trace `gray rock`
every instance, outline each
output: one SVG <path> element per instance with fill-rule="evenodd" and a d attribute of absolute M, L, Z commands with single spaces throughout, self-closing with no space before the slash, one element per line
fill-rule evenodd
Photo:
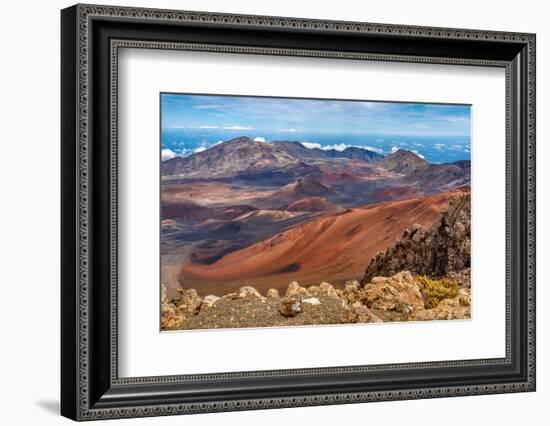
<path fill-rule="evenodd" d="M 279 311 L 283 316 L 288 317 L 293 317 L 302 312 L 302 306 L 299 300 L 295 298 L 289 297 L 285 297 L 281 302 L 279 307 Z"/>
<path fill-rule="evenodd" d="M 201 309 L 205 308 L 209 308 L 213 306 L 220 298 L 218 296 L 212 295 L 207 295 L 203 300 L 202 304 Z"/>
<path fill-rule="evenodd" d="M 470 268 L 471 240 L 471 217 L 470 194 L 463 194 L 451 199 L 447 210 L 434 225 L 426 229 L 417 224 L 407 231 L 384 252 L 378 253 L 371 261 L 360 284 L 365 287 L 375 276 L 391 276 L 403 270 L 407 270 L 414 274 L 441 277 Z"/>
<path fill-rule="evenodd" d="M 310 305 L 314 306 L 322 304 L 321 303 L 319 299 L 315 297 L 311 297 L 311 298 L 302 299 L 301 303 L 304 304 Z"/>

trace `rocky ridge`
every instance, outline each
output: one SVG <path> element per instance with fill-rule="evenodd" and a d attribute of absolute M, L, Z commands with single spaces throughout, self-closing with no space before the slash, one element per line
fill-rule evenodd
<path fill-rule="evenodd" d="M 313 165 L 316 161 L 340 159 L 356 159 L 371 163 L 380 162 L 385 156 L 364 148 L 348 147 L 342 151 L 334 150 L 323 150 L 316 148 L 310 149 L 295 141 L 275 141 L 271 143 L 259 141 L 246 136 L 242 136 L 215 145 L 205 150 L 190 155 L 186 157 L 176 157 L 168 159 L 162 162 L 161 167 L 162 176 L 166 176 L 186 178 L 213 178 L 270 172 L 293 171 L 297 173 L 305 171 L 311 172 L 317 170 Z M 309 166 L 306 162 L 312 162 Z"/>
<path fill-rule="evenodd" d="M 455 280 L 469 283 L 469 276 L 471 245 L 471 217 L 470 196 L 469 192 L 465 190 L 463 195 L 459 195 L 450 200 L 448 209 L 444 212 L 438 221 L 428 228 L 416 224 L 411 228 L 406 230 L 401 238 L 396 241 L 384 252 L 379 252 L 371 261 L 361 282 L 362 285 L 367 285 L 375 276 L 390 276 L 400 271 L 408 270 L 416 274 L 434 277 L 443 277 L 451 274 L 455 274 Z"/>
<path fill-rule="evenodd" d="M 269 289 L 265 295 L 260 294 L 254 287 L 248 286 L 241 287 L 238 291 L 219 297 L 211 295 L 200 297 L 195 289 L 179 289 L 179 297 L 168 301 L 164 288 L 162 303 L 162 330 L 264 327 L 334 324 L 370 323 L 451 319 L 470 319 L 470 287 L 456 285 L 457 290 L 454 297 L 440 300 L 435 307 L 427 309 L 425 287 L 421 279 L 406 270 L 389 277 L 376 277 L 365 286 L 361 286 L 357 280 L 348 281 L 342 289 L 334 288 L 331 284 L 324 282 L 318 285 L 303 287 L 296 282 L 291 282 L 283 295 L 274 289 Z"/>
<path fill-rule="evenodd" d="M 204 151 L 185 157 L 176 157 L 162 162 L 161 167 L 162 176 L 177 176 L 189 178 L 211 178 L 234 175 L 246 171 L 253 174 L 268 169 L 275 169 L 282 170 L 302 167 L 300 160 L 270 144 L 253 140 L 248 137 L 239 137 L 214 146 Z"/>

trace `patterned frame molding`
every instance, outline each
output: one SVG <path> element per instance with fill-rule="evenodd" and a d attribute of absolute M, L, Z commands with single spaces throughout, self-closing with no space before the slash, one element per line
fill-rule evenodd
<path fill-rule="evenodd" d="M 63 183 L 63 210 L 67 216 L 74 214 L 74 224 L 64 224 L 63 244 L 62 321 L 62 415 L 78 420 L 150 416 L 317 405 L 529 391 L 535 390 L 535 36 L 531 34 L 318 20 L 86 5 L 78 5 L 63 11 L 62 45 L 64 74 L 72 77 L 63 82 L 63 176 L 73 183 Z M 506 159 L 507 226 L 506 293 L 506 358 L 425 363 L 234 373 L 212 375 L 118 378 L 117 275 L 117 121 L 118 49 L 123 47 L 227 52 L 241 54 L 288 55 L 367 60 L 436 63 L 501 67 L 506 69 L 507 150 Z M 264 48 L 206 43 L 184 43 L 173 41 L 156 41 L 111 39 L 109 47 L 110 145 L 109 193 L 110 239 L 106 251 L 110 252 L 109 290 L 110 316 L 104 322 L 110 326 L 104 332 L 110 346 L 109 363 L 92 364 L 93 349 L 91 343 L 97 336 L 93 329 L 97 315 L 91 311 L 92 240 L 92 215 L 95 210 L 90 155 L 92 137 L 90 117 L 93 106 L 91 78 L 92 22 L 97 19 L 113 22 L 134 22 L 142 24 L 200 25 L 338 34 L 376 35 L 382 37 L 409 37 L 416 40 L 437 40 L 500 43 L 523 48 L 526 73 L 521 81 L 514 80 L 519 65 L 512 60 L 427 56 L 413 56 L 379 53 L 362 53 L 289 48 Z M 341 373 L 401 370 L 415 368 L 444 368 L 511 364 L 513 316 L 512 297 L 517 296 L 512 280 L 517 278 L 527 281 L 522 283 L 522 294 L 525 299 L 525 358 L 523 380 L 420 388 L 406 386 L 393 390 L 318 393 L 310 395 L 277 396 L 261 398 L 229 398 L 211 401 L 136 403 L 131 398 L 116 400 L 128 386 L 150 386 L 267 377 L 303 377 L 313 373 L 320 376 Z M 515 200 L 524 203 L 523 244 L 514 240 L 512 209 Z M 517 249 L 525 250 L 525 276 L 513 276 L 512 256 Z M 511 124 L 513 117 L 521 112 L 524 135 Z M 513 137 L 519 137 L 524 145 L 519 155 L 512 147 Z M 523 91 L 522 105 L 513 105 L 519 89 Z M 514 199 L 514 188 L 520 188 L 522 193 Z M 95 374 L 103 377 L 98 382 L 91 384 Z M 518 154 L 523 163 L 515 166 Z"/>
<path fill-rule="evenodd" d="M 117 166 L 118 162 L 118 79 L 119 51 L 124 48 L 170 50 L 183 51 L 284 56 L 319 57 L 334 59 L 345 59 L 410 63 L 420 63 L 498 67 L 505 68 L 507 87 L 511 88 L 510 79 L 510 64 L 502 61 L 470 60 L 450 58 L 419 58 L 414 56 L 378 55 L 357 53 L 325 52 L 291 49 L 278 49 L 180 43 L 167 43 L 144 41 L 120 40 L 114 39 L 110 41 L 111 51 L 110 59 L 111 69 L 110 85 L 111 89 L 111 172 L 111 221 L 112 225 L 111 266 L 111 286 L 113 290 L 111 301 L 111 313 L 112 347 L 116 349 L 118 340 L 117 319 L 117 308 L 118 304 L 117 293 L 117 261 L 118 249 L 116 243 L 117 236 L 118 208 Z M 506 356 L 502 359 L 488 359 L 434 362 L 390 364 L 346 367 L 315 368 L 287 370 L 269 370 L 258 372 L 221 373 L 213 374 L 126 378 L 118 378 L 118 350 L 112 350 L 111 369 L 111 379 L 113 383 L 126 384 L 168 383 L 176 381 L 189 381 L 203 379 L 213 380 L 226 378 L 235 379 L 250 377 L 293 375 L 301 375 L 309 373 L 360 372 L 401 369 L 415 367 L 475 366 L 497 364 L 503 361 L 510 362 L 511 342 L 511 278 L 507 275 L 506 290 Z M 510 168 L 511 158 L 511 136 L 509 127 L 506 132 L 506 167 Z M 510 181 L 506 182 L 506 202 L 511 203 L 511 192 Z M 506 227 L 510 228 L 510 208 L 506 213 Z M 510 88 L 505 95 L 509 102 Z M 506 115 L 510 119 L 510 109 L 507 108 Z M 506 252 L 510 253 L 509 243 Z"/>

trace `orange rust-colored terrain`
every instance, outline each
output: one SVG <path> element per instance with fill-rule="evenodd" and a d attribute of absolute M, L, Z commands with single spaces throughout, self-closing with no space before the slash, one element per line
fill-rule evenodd
<path fill-rule="evenodd" d="M 341 285 L 348 280 L 361 278 L 370 259 L 378 252 L 384 250 L 408 228 L 416 223 L 426 226 L 432 224 L 447 207 L 452 197 L 469 189 L 460 189 L 429 196 L 396 201 L 389 201 L 327 214 L 308 222 L 299 224 L 267 239 L 227 254 L 211 264 L 189 263 L 181 268 L 178 278 L 181 286 L 185 288 L 195 288 L 203 295 L 210 294 L 223 295 L 244 285 L 252 285 L 261 292 L 270 288 L 285 289 L 292 280 L 304 285 L 318 284 L 323 281 L 329 281 L 334 285 Z"/>

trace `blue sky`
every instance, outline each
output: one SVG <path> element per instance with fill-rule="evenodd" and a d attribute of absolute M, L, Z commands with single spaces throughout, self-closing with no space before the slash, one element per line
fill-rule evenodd
<path fill-rule="evenodd" d="M 309 99 L 172 94 L 161 94 L 162 148 L 176 155 L 184 155 L 205 149 L 218 142 L 239 136 L 247 136 L 261 140 L 296 140 L 312 146 L 328 147 L 333 146 L 362 146 L 386 153 L 399 148 L 411 149 L 427 157 L 428 161 L 439 162 L 454 161 L 458 159 L 470 159 L 470 130 L 471 121 L 470 106 L 466 105 L 324 100 Z"/>
<path fill-rule="evenodd" d="M 461 105 L 349 101 L 226 96 L 162 94 L 162 110 L 163 128 L 216 128 L 264 131 L 277 131 L 285 133 L 321 131 L 330 133 L 343 132 L 405 135 L 426 135 L 465 136 L 470 134 L 470 107 Z"/>

